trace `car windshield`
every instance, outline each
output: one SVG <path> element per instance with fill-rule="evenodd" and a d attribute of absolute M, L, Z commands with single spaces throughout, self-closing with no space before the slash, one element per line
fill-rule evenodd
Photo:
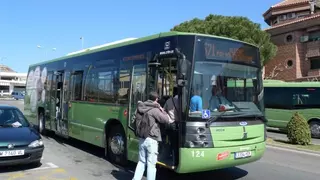
<path fill-rule="evenodd" d="M 16 109 L 0 109 L 0 127 L 25 127 L 29 126 L 29 124 L 27 120 L 25 118 L 21 111 L 20 111 Z"/>
<path fill-rule="evenodd" d="M 257 97 L 258 91 L 257 93 L 258 86 L 260 81 L 257 80 L 259 73 L 259 69 L 255 67 L 231 63 L 223 63 L 211 61 L 196 61 L 193 78 L 190 101 L 190 116 L 201 116 L 203 110 L 210 111 L 211 115 L 216 115 L 222 113 L 217 110 L 222 106 L 226 109 L 231 109 L 223 114 L 226 116 L 256 114 L 262 114 L 258 106 Z"/>

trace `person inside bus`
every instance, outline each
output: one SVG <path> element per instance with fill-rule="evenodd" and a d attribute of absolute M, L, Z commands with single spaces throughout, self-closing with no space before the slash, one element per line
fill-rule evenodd
<path fill-rule="evenodd" d="M 179 110 L 178 93 L 178 88 L 175 86 L 173 89 L 173 96 L 168 99 L 165 103 L 164 107 L 163 108 L 167 113 L 169 116 L 169 118 L 175 123 L 170 124 L 170 126 L 167 130 L 167 134 L 169 138 L 170 142 L 170 146 L 172 151 L 169 154 L 169 156 L 173 156 L 173 160 L 175 161 L 175 158 L 179 156 L 177 155 L 178 145 L 178 135 L 176 130 L 177 124 L 176 122 L 179 121 L 178 110 Z"/>
<path fill-rule="evenodd" d="M 224 105 L 229 105 L 230 103 L 223 95 L 222 91 L 221 90 L 218 86 L 214 85 L 212 87 L 212 95 L 209 100 L 209 109 L 215 111 L 217 111 L 219 107 L 221 104 Z"/>
<path fill-rule="evenodd" d="M 202 111 L 202 97 L 200 96 L 201 94 L 201 89 L 198 87 L 195 91 L 193 97 L 191 98 L 190 105 L 190 112 L 197 112 Z"/>
<path fill-rule="evenodd" d="M 221 101 L 222 91 L 221 83 L 221 78 L 219 76 L 213 75 L 211 78 L 211 86 L 212 84 L 211 96 L 209 100 L 209 109 L 215 111 L 219 108 L 220 104 L 223 104 L 222 99 Z"/>
<path fill-rule="evenodd" d="M 225 94 L 225 87 L 222 82 L 221 77 L 217 77 L 217 80 L 219 81 L 213 81 L 212 84 L 212 92 L 211 90 L 212 95 L 209 100 L 209 109 L 215 111 L 217 111 L 220 105 L 232 105 L 230 101 L 226 98 L 224 94 Z"/>

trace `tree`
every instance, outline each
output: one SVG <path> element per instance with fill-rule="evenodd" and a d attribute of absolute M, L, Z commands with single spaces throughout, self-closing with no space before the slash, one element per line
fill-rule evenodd
<path fill-rule="evenodd" d="M 287 125 L 287 131 L 288 129 L 287 136 L 288 138 L 290 143 L 294 144 L 305 145 L 309 145 L 311 142 L 311 134 L 309 126 L 305 118 L 297 112 L 295 112 Z"/>
<path fill-rule="evenodd" d="M 255 23 L 249 20 L 248 18 L 239 16 L 228 16 L 216 15 L 210 14 L 203 20 L 197 18 L 187 21 L 175 26 L 170 30 L 173 31 L 187 32 L 208 34 L 226 37 L 235 39 L 253 44 L 260 48 L 261 57 L 261 64 L 264 65 L 271 59 L 275 56 L 277 51 L 277 47 L 271 42 L 270 38 L 270 34 L 265 31 L 261 30 L 260 24 Z"/>

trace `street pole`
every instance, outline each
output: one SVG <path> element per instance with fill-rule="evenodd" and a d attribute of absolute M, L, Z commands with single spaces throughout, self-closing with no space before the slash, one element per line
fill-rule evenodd
<path fill-rule="evenodd" d="M 84 46 L 84 37 L 80 37 L 82 45 L 82 50 Z"/>
<path fill-rule="evenodd" d="M 45 59 L 47 59 L 47 54 L 49 50 L 50 52 L 50 49 L 47 49 L 39 45 L 38 44 L 37 48 L 42 49 L 43 49 L 45 55 Z M 52 48 L 51 51 L 56 51 L 56 48 Z"/>

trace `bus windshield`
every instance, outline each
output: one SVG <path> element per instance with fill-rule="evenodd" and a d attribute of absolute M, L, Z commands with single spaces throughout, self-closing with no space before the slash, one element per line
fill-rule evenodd
<path fill-rule="evenodd" d="M 196 59 L 194 61 L 194 68 L 189 103 L 189 113 L 191 117 L 201 117 L 203 109 L 204 110 L 210 111 L 211 116 L 215 116 L 223 113 L 223 116 L 235 116 L 262 115 L 260 104 L 258 98 L 262 84 L 260 69 L 259 67 L 251 64 L 246 65 L 243 63 L 224 62 L 219 59 L 200 58 L 201 56 L 196 55 Z M 221 105 L 227 112 L 220 112 Z"/>

